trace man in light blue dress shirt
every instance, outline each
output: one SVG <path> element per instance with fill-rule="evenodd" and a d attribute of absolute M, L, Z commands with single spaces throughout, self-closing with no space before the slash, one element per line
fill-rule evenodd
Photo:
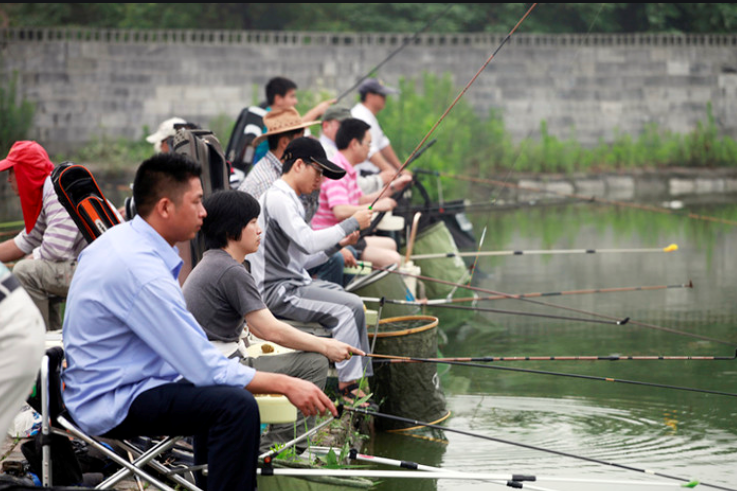
<path fill-rule="evenodd" d="M 255 489 L 260 425 L 258 409 L 252 393 L 283 393 L 306 416 L 329 411 L 337 415 L 334 405 L 315 384 L 283 375 L 258 372 L 224 356 L 214 347 L 187 308 L 177 278 L 182 262 L 173 244 L 193 239 L 205 215 L 199 165 L 178 154 L 159 154 L 142 163 L 137 171 L 133 191 L 139 215 L 131 221 L 114 227 L 86 248 L 82 254 L 67 299 L 63 335 L 67 366 L 62 376 L 65 383 L 64 401 L 73 419 L 90 434 L 120 438 L 138 435 L 194 435 L 196 463 L 209 465 L 207 481 L 200 475 L 199 482 L 210 490 L 238 490 Z"/>

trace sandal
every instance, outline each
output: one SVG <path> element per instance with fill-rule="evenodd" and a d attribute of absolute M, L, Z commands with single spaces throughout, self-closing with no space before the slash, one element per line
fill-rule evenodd
<path fill-rule="evenodd" d="M 355 383 L 353 383 L 342 389 L 338 389 L 338 393 L 342 396 L 343 400 L 346 405 L 353 406 L 357 401 L 366 397 L 366 394 L 361 391 L 359 385 Z M 370 398 L 358 406 L 358 408 L 375 412 L 379 410 L 379 406 Z"/>

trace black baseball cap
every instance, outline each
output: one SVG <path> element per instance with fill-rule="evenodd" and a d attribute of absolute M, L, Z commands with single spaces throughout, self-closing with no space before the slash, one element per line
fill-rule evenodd
<path fill-rule="evenodd" d="M 305 162 L 315 164 L 321 168 L 325 177 L 329 179 L 336 180 L 340 179 L 345 176 L 346 170 L 338 166 L 329 160 L 321 143 L 317 140 L 311 137 L 300 137 L 291 141 L 286 148 L 283 157 L 284 162 L 291 160 L 301 159 Z"/>

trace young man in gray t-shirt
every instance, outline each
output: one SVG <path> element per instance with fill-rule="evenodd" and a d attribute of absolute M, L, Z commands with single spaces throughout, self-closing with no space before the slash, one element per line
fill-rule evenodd
<path fill-rule="evenodd" d="M 257 223 L 260 207 L 257 201 L 247 193 L 233 190 L 217 192 L 203 202 L 207 213 L 200 231 L 204 234 L 207 250 L 202 259 L 192 271 L 182 287 L 187 306 L 212 342 L 228 357 L 238 357 L 246 364 L 260 371 L 285 374 L 311 381 L 323 390 L 327 376 L 328 359 L 337 362 L 350 359 L 353 354 L 364 355 L 364 351 L 334 339 L 321 338 L 304 333 L 275 318 L 263 302 L 250 273 L 243 264 L 246 255 L 254 252 L 259 248 L 261 231 Z M 249 358 L 243 345 L 244 319 L 252 333 L 259 338 L 299 351 L 286 354 Z M 295 429 L 292 424 L 273 425 L 262 439 L 261 449 L 266 450 L 274 444 L 291 440 L 295 435 Z M 296 423 L 296 434 L 300 436 L 305 430 L 304 419 L 300 418 Z M 314 427 L 314 415 L 307 418 L 307 427 Z"/>

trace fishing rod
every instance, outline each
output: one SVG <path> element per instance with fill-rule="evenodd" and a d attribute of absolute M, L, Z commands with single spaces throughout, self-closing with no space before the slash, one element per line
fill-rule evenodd
<path fill-rule="evenodd" d="M 413 151 L 403 165 L 397 171 L 394 177 L 384 187 L 368 208 L 372 209 L 376 202 L 381 198 L 388 188 L 391 183 L 400 175 L 414 155 L 423 145 L 458 102 L 505 44 L 508 42 L 512 35 L 538 4 L 534 2 L 532 5 L 486 61 L 471 79 L 441 116 L 438 120 Z"/>
<path fill-rule="evenodd" d="M 508 299 L 513 299 L 575 312 L 600 318 L 618 321 L 619 319 L 615 317 L 574 308 L 534 300 L 520 296 L 468 285 L 461 285 L 460 288 L 476 291 L 493 295 L 498 295 Z M 630 320 L 629 324 L 667 332 L 679 335 L 727 345 L 731 347 L 737 346 L 736 343 L 720 340 L 714 338 L 686 332 L 653 324 Z M 375 266 L 371 266 L 372 269 L 416 278 L 421 280 L 454 286 L 458 284 L 442 280 L 420 275 L 416 275 L 403 271 L 380 268 Z"/>
<path fill-rule="evenodd" d="M 475 311 L 501 314 L 525 316 L 542 318 L 560 320 L 584 322 L 596 323 L 608 325 L 617 325 L 619 326 L 627 324 L 630 320 L 629 316 L 616 321 L 611 321 L 592 319 L 586 319 L 573 317 L 534 313 L 518 311 L 514 311 L 499 309 L 455 305 L 444 303 L 437 303 L 432 305 L 433 307 Z M 423 305 L 419 303 L 402 302 L 403 305 L 411 304 Z M 372 297 L 361 298 L 366 301 L 373 301 Z M 383 300 L 388 303 L 400 303 L 397 301 Z"/>
<path fill-rule="evenodd" d="M 412 255 L 410 258 L 414 260 L 459 257 L 479 257 L 498 256 L 541 255 L 578 254 L 594 254 L 617 253 L 631 253 L 674 252 L 678 250 L 678 244 L 672 244 L 663 248 L 640 248 L 618 249 L 562 249 L 540 250 L 517 250 L 495 251 L 461 252 L 454 252 L 427 254 Z"/>
<path fill-rule="evenodd" d="M 336 100 L 336 104 L 340 102 L 345 97 L 355 89 L 366 79 L 373 73 L 377 72 L 380 68 L 402 50 L 411 42 L 416 40 L 422 32 L 426 30 L 440 18 L 446 15 L 449 10 L 455 5 L 450 3 L 447 8 L 434 17 L 423 27 L 410 38 L 405 38 L 402 44 L 394 51 L 365 75 L 358 80 L 355 84 L 338 96 Z"/>
<path fill-rule="evenodd" d="M 732 361 L 737 360 L 737 351 L 734 356 L 704 356 L 682 355 L 669 356 L 629 355 L 587 356 L 529 356 L 503 357 L 486 356 L 482 357 L 430 358 L 424 359 L 433 362 L 442 363 L 447 361 L 458 362 L 505 362 L 528 361 Z M 419 363 L 419 361 L 400 357 L 395 357 L 387 355 L 374 355 L 379 363 Z"/>
<path fill-rule="evenodd" d="M 731 225 L 737 225 L 737 221 L 689 213 L 685 213 L 655 206 L 604 199 L 593 196 L 587 196 L 575 194 L 570 194 L 548 189 L 537 188 L 529 186 L 524 186 L 491 179 L 470 177 L 438 172 L 438 175 L 442 176 L 476 183 L 489 184 L 529 191 L 552 194 L 584 201 L 595 202 L 617 206 L 626 207 L 665 214 L 673 215 Z"/>
<path fill-rule="evenodd" d="M 535 482 L 544 481 L 555 482 L 621 485 L 665 486 L 672 487 L 681 485 L 674 483 L 663 481 L 634 481 L 624 480 L 590 479 L 570 477 L 525 475 L 519 474 L 502 474 L 480 473 L 478 474 L 470 474 L 476 477 L 491 480 L 496 480 L 519 483 L 524 482 Z M 358 453 L 356 449 L 349 450 L 349 459 L 354 460 L 403 468 L 410 470 L 417 470 L 429 472 L 455 472 L 448 469 L 421 464 L 415 462 L 393 459 Z M 468 475 L 468 473 L 463 473 L 455 471 L 462 475 Z"/>
<path fill-rule="evenodd" d="M 330 424 L 336 417 L 331 416 L 326 420 L 298 437 L 281 445 L 279 449 L 274 449 L 259 455 L 258 459 L 263 459 L 266 463 L 270 463 L 272 459 L 287 449 L 317 433 L 321 429 Z M 342 415 L 342 408 L 338 410 L 339 416 Z"/>
<path fill-rule="evenodd" d="M 466 362 L 444 361 L 442 359 L 422 358 L 393 356 L 387 355 L 373 355 L 367 354 L 366 356 L 372 358 L 397 359 L 411 360 L 421 362 L 455 365 L 467 367 L 519 372 L 524 373 L 547 375 L 582 379 L 643 386 L 657 388 L 692 392 L 733 397 L 737 397 L 737 393 L 731 393 L 711 390 L 654 383 L 650 382 L 636 381 L 588 375 L 563 373 L 510 367 L 506 367 L 484 364 Z"/>
<path fill-rule="evenodd" d="M 22 230 L 11 230 L 13 231 L 8 231 L 0 232 L 0 237 L 5 236 L 14 236 L 18 234 Z"/>
<path fill-rule="evenodd" d="M 610 288 L 590 289 L 550 292 L 539 292 L 518 294 L 521 298 L 579 295 L 578 294 L 613 293 L 636 291 L 651 291 L 665 289 L 688 288 L 693 288 L 693 284 L 690 280 L 687 284 L 662 285 L 654 286 L 618 287 Z M 433 306 L 438 304 L 470 302 L 500 300 L 506 299 L 509 297 L 498 295 L 480 297 L 480 296 L 446 299 L 419 300 L 415 302 L 399 301 L 392 301 L 392 303 L 407 303 L 412 305 L 429 306 Z"/>
<path fill-rule="evenodd" d="M 439 479 L 481 481 L 487 481 L 493 484 L 505 485 L 517 489 L 526 489 L 542 491 L 555 491 L 550 489 L 527 485 L 514 481 L 503 483 L 496 480 L 486 478 L 482 475 L 468 474 L 463 474 L 456 471 L 438 472 L 431 473 L 411 471 L 393 470 L 339 469 L 321 468 L 317 469 L 311 468 L 269 468 L 257 468 L 257 474 L 263 476 L 317 477 L 318 478 L 331 477 L 346 478 L 353 477 L 379 479 Z"/>
<path fill-rule="evenodd" d="M 366 229 L 361 231 L 361 237 L 363 238 L 367 235 L 372 234 L 384 216 L 386 212 L 383 211 L 378 213 L 376 217 L 373 218 L 370 226 Z M 437 139 L 433 139 L 417 152 L 405 163 L 405 167 L 419 158 L 423 153 L 437 142 Z M 397 200 L 401 197 L 405 190 L 395 192 L 391 199 Z M 395 175 L 387 185 L 389 185 L 397 176 Z"/>
<path fill-rule="evenodd" d="M 566 296 L 584 294 L 607 293 L 615 293 L 637 291 L 652 291 L 664 289 L 689 288 L 693 288 L 693 284 L 690 280 L 687 284 L 662 285 L 654 286 L 619 287 L 611 288 L 589 289 L 549 292 L 539 292 L 516 294 L 521 298 L 549 297 L 556 296 Z M 410 306 L 429 307 L 448 304 L 470 302 L 489 301 L 509 299 L 509 296 L 495 295 L 490 296 L 480 296 L 432 299 L 422 299 L 413 301 L 390 299 L 384 299 L 385 303 Z M 361 296 L 361 301 L 378 303 L 381 299 L 377 297 L 365 297 Z"/>
<path fill-rule="evenodd" d="M 616 467 L 622 469 L 651 475 L 673 480 L 680 481 L 684 487 L 693 487 L 700 485 L 726 491 L 737 491 L 737 489 L 725 487 L 666 474 L 654 470 L 642 469 L 622 464 L 604 461 L 592 458 L 532 445 L 470 432 L 419 421 L 409 419 L 384 413 L 368 411 L 364 409 L 345 407 L 345 411 L 353 412 L 386 419 L 389 419 L 418 426 L 422 426 L 443 431 L 451 432 L 467 436 L 520 447 L 532 450 L 539 451 L 598 464 Z"/>

